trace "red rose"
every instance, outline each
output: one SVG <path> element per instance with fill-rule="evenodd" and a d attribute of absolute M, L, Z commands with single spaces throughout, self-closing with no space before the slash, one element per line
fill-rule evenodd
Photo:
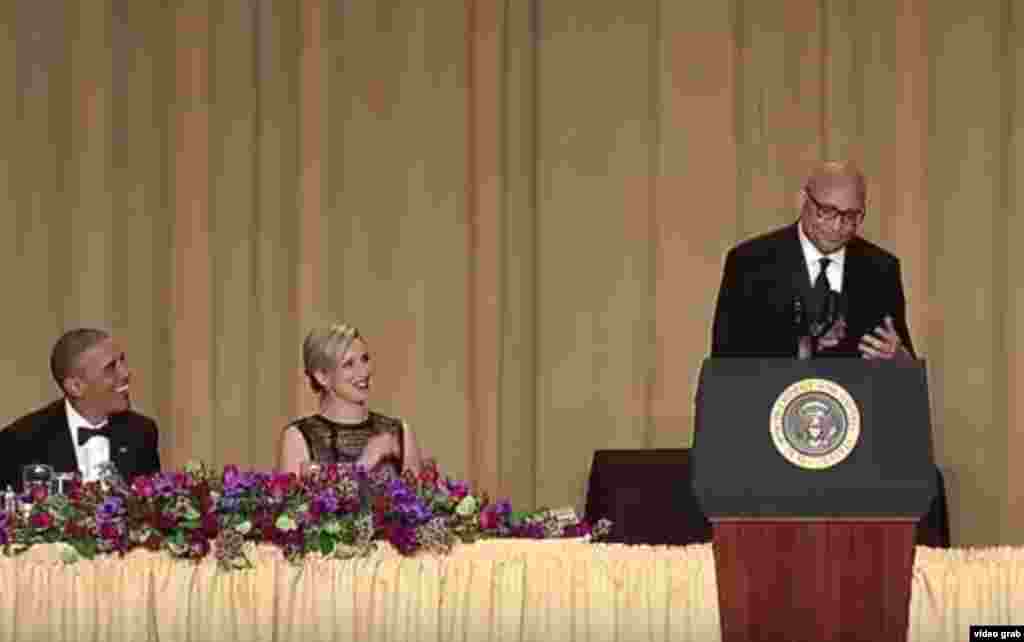
<path fill-rule="evenodd" d="M 156 533 L 152 533 L 145 541 L 143 545 L 149 550 L 156 551 L 160 549 L 163 543 L 163 539 L 160 535 Z"/>
<path fill-rule="evenodd" d="M 83 539 L 89 536 L 88 529 L 80 525 L 70 521 L 65 523 L 64 532 L 65 537 L 72 539 Z"/>
<path fill-rule="evenodd" d="M 192 497 L 198 500 L 200 512 L 208 512 L 211 508 L 213 503 L 210 494 L 210 489 L 209 485 L 206 481 L 202 481 L 194 486 L 191 490 Z"/>
<path fill-rule="evenodd" d="M 498 517 L 495 511 L 489 508 L 481 512 L 479 516 L 479 524 L 481 529 L 486 530 L 491 530 L 497 528 L 498 524 Z"/>
<path fill-rule="evenodd" d="M 336 483 L 340 479 L 340 475 L 338 467 L 336 464 L 331 464 L 326 467 L 326 478 L 328 482 L 332 484 Z"/>
<path fill-rule="evenodd" d="M 173 529 L 177 527 L 177 520 L 172 514 L 160 512 L 158 520 L 158 528 L 165 531 Z"/>
<path fill-rule="evenodd" d="M 53 518 L 48 512 L 39 512 L 32 515 L 30 522 L 33 527 L 39 529 L 45 529 L 50 528 L 53 523 Z"/>
<path fill-rule="evenodd" d="M 439 476 L 435 461 L 429 461 L 424 463 L 419 473 L 419 478 L 422 483 L 426 485 L 435 485 L 439 477 Z"/>
<path fill-rule="evenodd" d="M 200 538 L 193 537 L 190 546 L 192 557 L 199 558 L 206 556 L 210 549 L 210 545 L 207 539 L 199 537 Z"/>
<path fill-rule="evenodd" d="M 211 538 L 215 537 L 219 531 L 219 523 L 217 517 L 214 513 L 205 513 L 202 517 L 202 528 L 205 535 Z"/>
<path fill-rule="evenodd" d="M 100 537 L 104 539 L 116 539 L 120 537 L 120 533 L 118 529 L 112 524 L 103 524 L 100 529 Z"/>
<path fill-rule="evenodd" d="M 267 482 L 268 490 L 272 496 L 279 499 L 285 496 L 293 486 L 296 478 L 294 474 L 291 473 L 287 474 L 277 474 Z"/>

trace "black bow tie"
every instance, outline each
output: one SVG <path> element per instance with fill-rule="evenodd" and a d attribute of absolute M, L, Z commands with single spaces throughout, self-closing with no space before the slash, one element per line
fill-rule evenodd
<path fill-rule="evenodd" d="M 92 437 L 105 437 L 110 440 L 111 434 L 109 424 L 97 429 L 93 429 L 85 427 L 80 427 L 78 430 L 77 441 L 79 447 L 84 446 Z"/>

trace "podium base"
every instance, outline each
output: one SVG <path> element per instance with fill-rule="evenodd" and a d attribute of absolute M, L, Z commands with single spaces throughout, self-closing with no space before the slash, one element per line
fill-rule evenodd
<path fill-rule="evenodd" d="M 724 519 L 713 520 L 713 545 L 716 567 L 723 642 L 784 641 L 789 642 L 854 641 L 906 641 L 916 520 Z"/>

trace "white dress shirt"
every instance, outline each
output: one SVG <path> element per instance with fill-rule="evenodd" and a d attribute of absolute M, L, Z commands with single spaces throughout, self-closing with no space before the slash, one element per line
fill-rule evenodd
<path fill-rule="evenodd" d="M 78 441 L 79 428 L 83 427 L 93 429 L 99 429 L 106 425 L 107 420 L 97 425 L 93 425 L 78 412 L 66 398 L 65 400 L 65 408 L 72 441 L 75 450 L 79 472 L 81 473 L 83 481 L 95 481 L 98 475 L 97 466 L 110 461 L 110 444 L 108 438 L 101 436 L 95 436 L 89 439 L 85 445 L 79 446 Z"/>
<path fill-rule="evenodd" d="M 819 260 L 826 257 L 831 260 L 826 269 L 826 277 L 832 290 L 841 293 L 843 282 L 845 255 L 845 246 L 828 255 L 822 254 L 804 232 L 802 221 L 798 225 L 798 234 L 808 272 L 809 280 L 812 288 L 821 268 Z"/>

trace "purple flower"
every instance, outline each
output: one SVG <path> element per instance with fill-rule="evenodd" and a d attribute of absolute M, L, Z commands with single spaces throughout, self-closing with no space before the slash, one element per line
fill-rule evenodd
<path fill-rule="evenodd" d="M 545 530 L 542 523 L 537 522 L 522 524 L 513 533 L 516 537 L 534 539 L 543 539 L 545 536 Z"/>
<path fill-rule="evenodd" d="M 173 473 L 162 473 L 153 476 L 152 481 L 153 490 L 156 495 L 162 497 L 166 497 L 173 494 L 175 487 Z"/>
<path fill-rule="evenodd" d="M 217 510 L 220 511 L 229 513 L 238 511 L 241 503 L 239 498 L 232 496 L 224 495 L 219 498 L 218 503 Z"/>
<path fill-rule="evenodd" d="M 389 484 L 388 490 L 391 500 L 391 510 L 398 513 L 402 516 L 404 524 L 414 526 L 427 522 L 432 516 L 430 510 L 416 493 L 400 480 L 396 479 Z"/>
<path fill-rule="evenodd" d="M 114 519 L 122 512 L 123 502 L 119 496 L 113 495 L 106 498 L 101 505 L 97 509 L 96 516 L 97 522 L 109 521 Z"/>
<path fill-rule="evenodd" d="M 248 491 L 256 487 L 261 483 L 261 479 L 259 475 L 250 471 L 240 475 L 238 482 L 238 486 Z"/>
<path fill-rule="evenodd" d="M 314 512 L 321 513 L 334 513 L 338 510 L 339 504 L 338 498 L 334 490 L 329 488 L 316 496 L 313 502 Z"/>
<path fill-rule="evenodd" d="M 240 474 L 236 465 L 227 465 L 223 471 L 223 485 L 226 491 L 234 488 L 239 484 Z"/>
<path fill-rule="evenodd" d="M 413 528 L 396 526 L 389 529 L 387 534 L 387 538 L 391 544 L 403 554 L 409 554 L 415 551 L 417 543 L 416 534 Z"/>

